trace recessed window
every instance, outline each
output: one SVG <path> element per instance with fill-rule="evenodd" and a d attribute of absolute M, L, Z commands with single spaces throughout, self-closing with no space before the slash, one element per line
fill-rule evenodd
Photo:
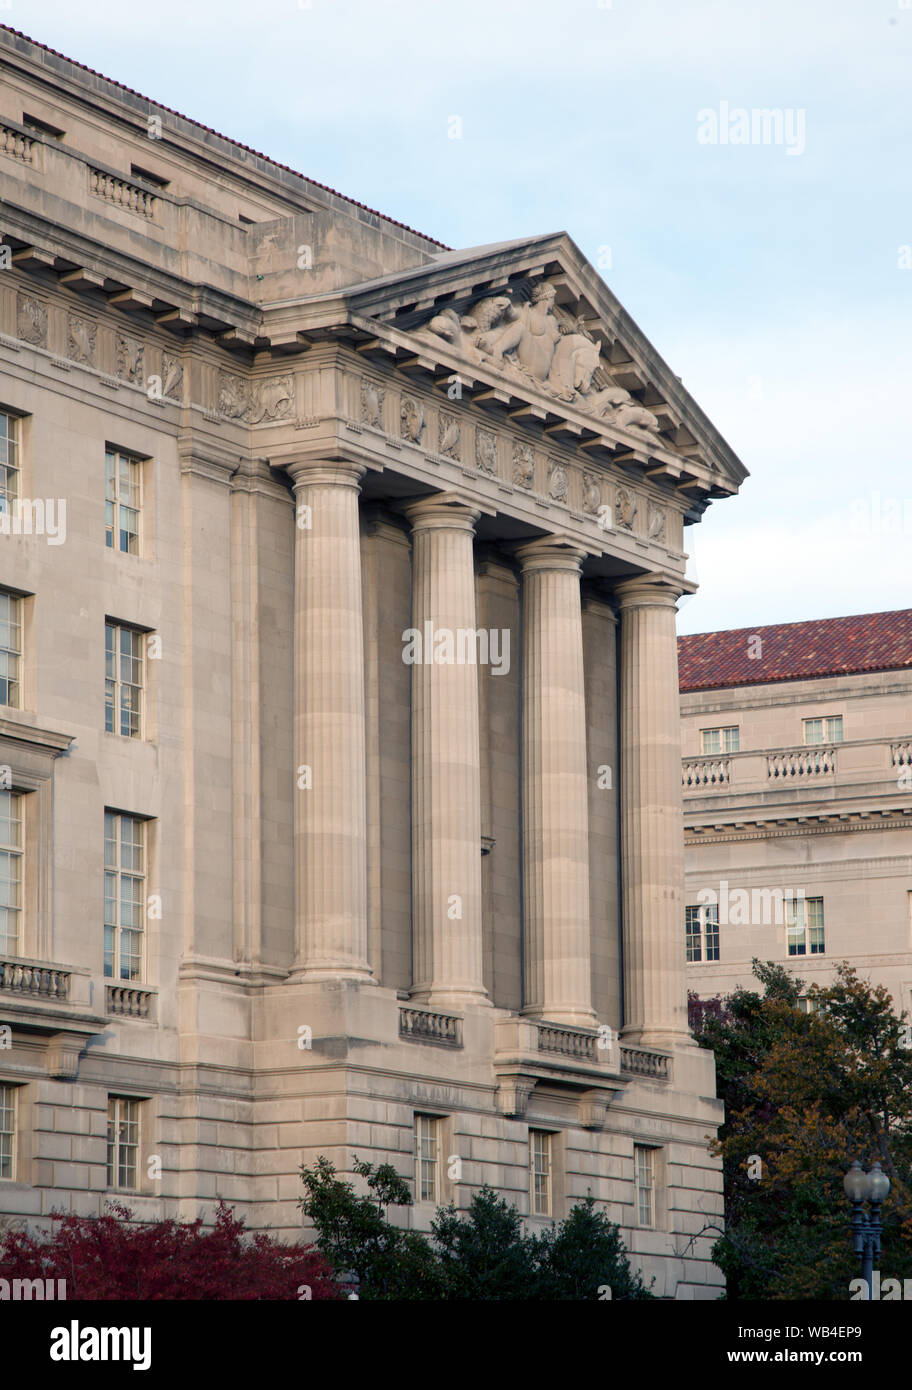
<path fill-rule="evenodd" d="M 23 823 L 23 796 L 9 790 L 0 790 L 0 950 L 4 955 L 15 956 L 19 953 L 22 911 L 24 842 Z"/>
<path fill-rule="evenodd" d="M 825 950 L 823 898 L 794 899 L 786 898 L 785 905 L 787 936 L 787 950 L 789 956 L 800 956 L 808 954 L 823 954 Z"/>
<path fill-rule="evenodd" d="M 0 410 L 0 505 L 4 499 L 7 504 L 17 499 L 20 494 L 19 418 L 11 413 Z"/>
<path fill-rule="evenodd" d="M 634 1149 L 634 1158 L 637 1210 L 637 1222 L 639 1226 L 651 1228 L 655 1226 L 656 1216 L 656 1150 L 651 1147 L 636 1145 Z"/>
<path fill-rule="evenodd" d="M 140 552 L 140 519 L 142 503 L 142 459 L 119 450 L 108 448 L 106 452 L 106 547 L 137 556 Z"/>
<path fill-rule="evenodd" d="M 804 738 L 805 745 L 817 745 L 843 742 L 843 721 L 842 716 L 833 716 L 807 719 L 803 720 Z"/>
<path fill-rule="evenodd" d="M 140 1102 L 135 1099 L 109 1095 L 108 1104 L 107 1147 L 107 1185 L 109 1189 L 134 1190 L 137 1186 L 140 1116 Z"/>
<path fill-rule="evenodd" d="M 131 627 L 109 621 L 105 625 L 105 731 L 126 737 L 141 738 L 141 730 L 143 672 L 143 643 L 145 634 Z"/>
<path fill-rule="evenodd" d="M 686 906 L 685 911 L 686 962 L 718 961 L 720 957 L 719 912 L 718 904 L 709 904 L 702 906 Z"/>
<path fill-rule="evenodd" d="M 130 168 L 132 176 L 160 189 L 166 189 L 171 181 L 141 166 L 135 164 L 131 164 Z"/>
<path fill-rule="evenodd" d="M 16 1113 L 16 1087 L 0 1083 L 0 1179 L 11 1180 L 15 1179 Z"/>
<path fill-rule="evenodd" d="M 533 1215 L 550 1215 L 552 1208 L 552 1136 L 549 1132 L 531 1129 L 529 1133 L 530 1193 L 530 1209 Z"/>
<path fill-rule="evenodd" d="M 416 1197 L 417 1201 L 437 1203 L 439 1199 L 439 1175 L 440 1121 L 439 1117 L 417 1114 L 415 1118 L 416 1188 Z"/>
<path fill-rule="evenodd" d="M 729 753 L 735 753 L 740 751 L 740 731 L 738 726 L 723 727 L 701 730 L 701 752 L 705 755 L 713 755 Z"/>
<path fill-rule="evenodd" d="M 137 817 L 106 810 L 104 820 L 104 976 L 111 979 L 136 980 L 142 977 L 146 871 L 145 822 Z"/>
<path fill-rule="evenodd" d="M 28 129 L 38 134 L 61 141 L 65 134 L 64 130 L 38 117 L 25 113 L 21 123 Z"/>
<path fill-rule="evenodd" d="M 22 603 L 19 597 L 0 588 L 0 704 L 19 709 L 21 697 L 22 621 Z"/>

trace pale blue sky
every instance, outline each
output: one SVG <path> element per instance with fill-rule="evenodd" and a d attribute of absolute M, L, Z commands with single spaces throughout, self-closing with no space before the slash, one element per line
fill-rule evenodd
<path fill-rule="evenodd" d="M 1 21 L 454 247 L 565 229 L 594 262 L 610 246 L 605 279 L 752 472 L 739 497 L 713 504 L 700 526 L 687 530 L 702 592 L 682 605 L 679 627 L 684 632 L 912 606 L 912 470 L 910 466 L 912 268 L 900 269 L 901 249 L 912 245 L 912 0 L 611 0 L 459 0 L 451 5 L 421 0 L 224 0 L 113 7 L 98 0 L 0 0 Z M 804 113 L 804 147 L 698 143 L 698 112 L 721 104 Z M 449 117 L 462 118 L 462 139 L 448 139 Z"/>

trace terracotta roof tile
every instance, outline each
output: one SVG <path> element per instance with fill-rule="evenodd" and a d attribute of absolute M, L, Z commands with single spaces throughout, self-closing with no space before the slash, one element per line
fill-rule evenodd
<path fill-rule="evenodd" d="M 446 244 L 417 231 L 413 228 L 341 193 L 329 186 L 312 179 L 256 150 L 218 132 L 200 122 L 154 100 L 116 80 L 112 79 L 7 25 L 0 24 L 0 30 L 29 43 L 35 47 L 136 97 L 161 111 L 167 112 L 228 143 L 332 195 L 379 218 L 383 221 L 407 231 L 427 242 L 447 250 L 451 249 Z"/>
<path fill-rule="evenodd" d="M 679 683 L 681 692 L 788 681 L 881 670 L 912 669 L 912 609 L 695 634 L 678 637 Z"/>

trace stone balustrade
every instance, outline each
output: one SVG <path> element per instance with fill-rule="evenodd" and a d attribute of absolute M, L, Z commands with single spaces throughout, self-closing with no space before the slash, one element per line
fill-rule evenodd
<path fill-rule="evenodd" d="M 621 1065 L 621 1072 L 662 1081 L 671 1081 L 671 1065 L 672 1059 L 670 1054 L 648 1049 L 621 1045 L 620 1049 Z"/>
<path fill-rule="evenodd" d="M 0 125 L 0 153 L 26 164 L 34 164 L 34 147 L 36 142 L 30 137 L 5 125 Z"/>
<path fill-rule="evenodd" d="M 155 219 L 158 200 L 155 195 L 138 185 L 119 178 L 100 169 L 89 166 L 89 189 L 92 194 L 122 209 L 150 219 Z"/>
<path fill-rule="evenodd" d="M 731 770 L 729 758 L 699 758 L 697 759 L 683 759 L 682 764 L 682 786 L 687 789 L 720 786 L 731 782 Z"/>
<path fill-rule="evenodd" d="M 33 998 L 67 1001 L 69 992 L 70 972 L 38 964 L 27 963 L 14 959 L 0 959 L 0 991 Z"/>
<path fill-rule="evenodd" d="M 540 1051 L 587 1061 L 597 1060 L 596 1053 L 597 1036 L 594 1032 L 541 1021 L 538 1025 L 538 1045 Z"/>
<path fill-rule="evenodd" d="M 108 1015 L 135 1018 L 151 1021 L 154 1017 L 154 1009 L 155 995 L 151 992 L 127 986 L 115 985 L 107 985 L 106 990 L 106 1011 Z"/>
<path fill-rule="evenodd" d="M 458 1016 L 440 1012 L 410 1007 L 401 1007 L 399 1011 L 399 1035 L 403 1038 L 421 1042 L 426 1042 L 458 1048 L 462 1047 L 462 1019 Z"/>

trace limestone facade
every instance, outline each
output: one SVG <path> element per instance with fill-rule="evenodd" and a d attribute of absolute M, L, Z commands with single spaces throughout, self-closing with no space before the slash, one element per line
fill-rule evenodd
<path fill-rule="evenodd" d="M 566 234 L 455 253 L 10 32 L 1 31 L 0 160 L 5 186 L 0 310 L 1 412 L 17 468 L 9 496 L 65 504 L 66 540 L 20 523 L 0 537 L 0 588 L 20 684 L 0 713 L 0 770 L 7 770 L 6 873 L 21 901 L 7 916 L 0 963 L 0 1094 L 14 1118 L 0 1153 L 0 1211 L 41 1219 L 55 1206 L 93 1214 L 115 1193 L 142 1216 L 207 1216 L 222 1196 L 256 1227 L 298 1235 L 299 1165 L 324 1153 L 349 1174 L 355 1157 L 391 1161 L 417 1185 L 407 1220 L 426 1228 L 437 1200 L 465 1205 L 483 1181 L 517 1202 L 532 1226 L 560 1217 L 588 1191 L 603 1202 L 660 1295 L 714 1298 L 722 1278 L 707 1258 L 721 1210 L 721 1175 L 705 1144 L 721 1119 L 711 1060 L 686 1034 L 674 600 L 686 590 L 683 528 L 744 479 L 742 467 Z"/>
<path fill-rule="evenodd" d="M 817 622 L 803 649 L 819 651 L 818 675 L 681 691 L 686 880 L 685 906 L 692 912 L 714 900 L 720 923 L 708 960 L 705 922 L 702 941 L 689 941 L 688 987 L 704 998 L 727 993 L 739 985 L 757 989 L 750 964 L 754 957 L 780 962 L 809 983 L 832 984 L 837 963 L 847 959 L 863 977 L 890 990 L 897 1010 L 912 1013 L 912 670 L 912 612 Z M 890 660 L 843 674 L 826 673 L 826 629 L 852 621 L 862 640 L 875 624 L 895 631 Z M 841 635 L 839 660 L 851 665 L 854 647 Z M 707 742 L 721 747 L 718 753 L 705 753 Z M 768 630 L 761 627 L 753 634 L 763 640 Z M 706 732 L 737 729 L 726 736 Z M 697 643 L 715 634 L 683 640 Z"/>

